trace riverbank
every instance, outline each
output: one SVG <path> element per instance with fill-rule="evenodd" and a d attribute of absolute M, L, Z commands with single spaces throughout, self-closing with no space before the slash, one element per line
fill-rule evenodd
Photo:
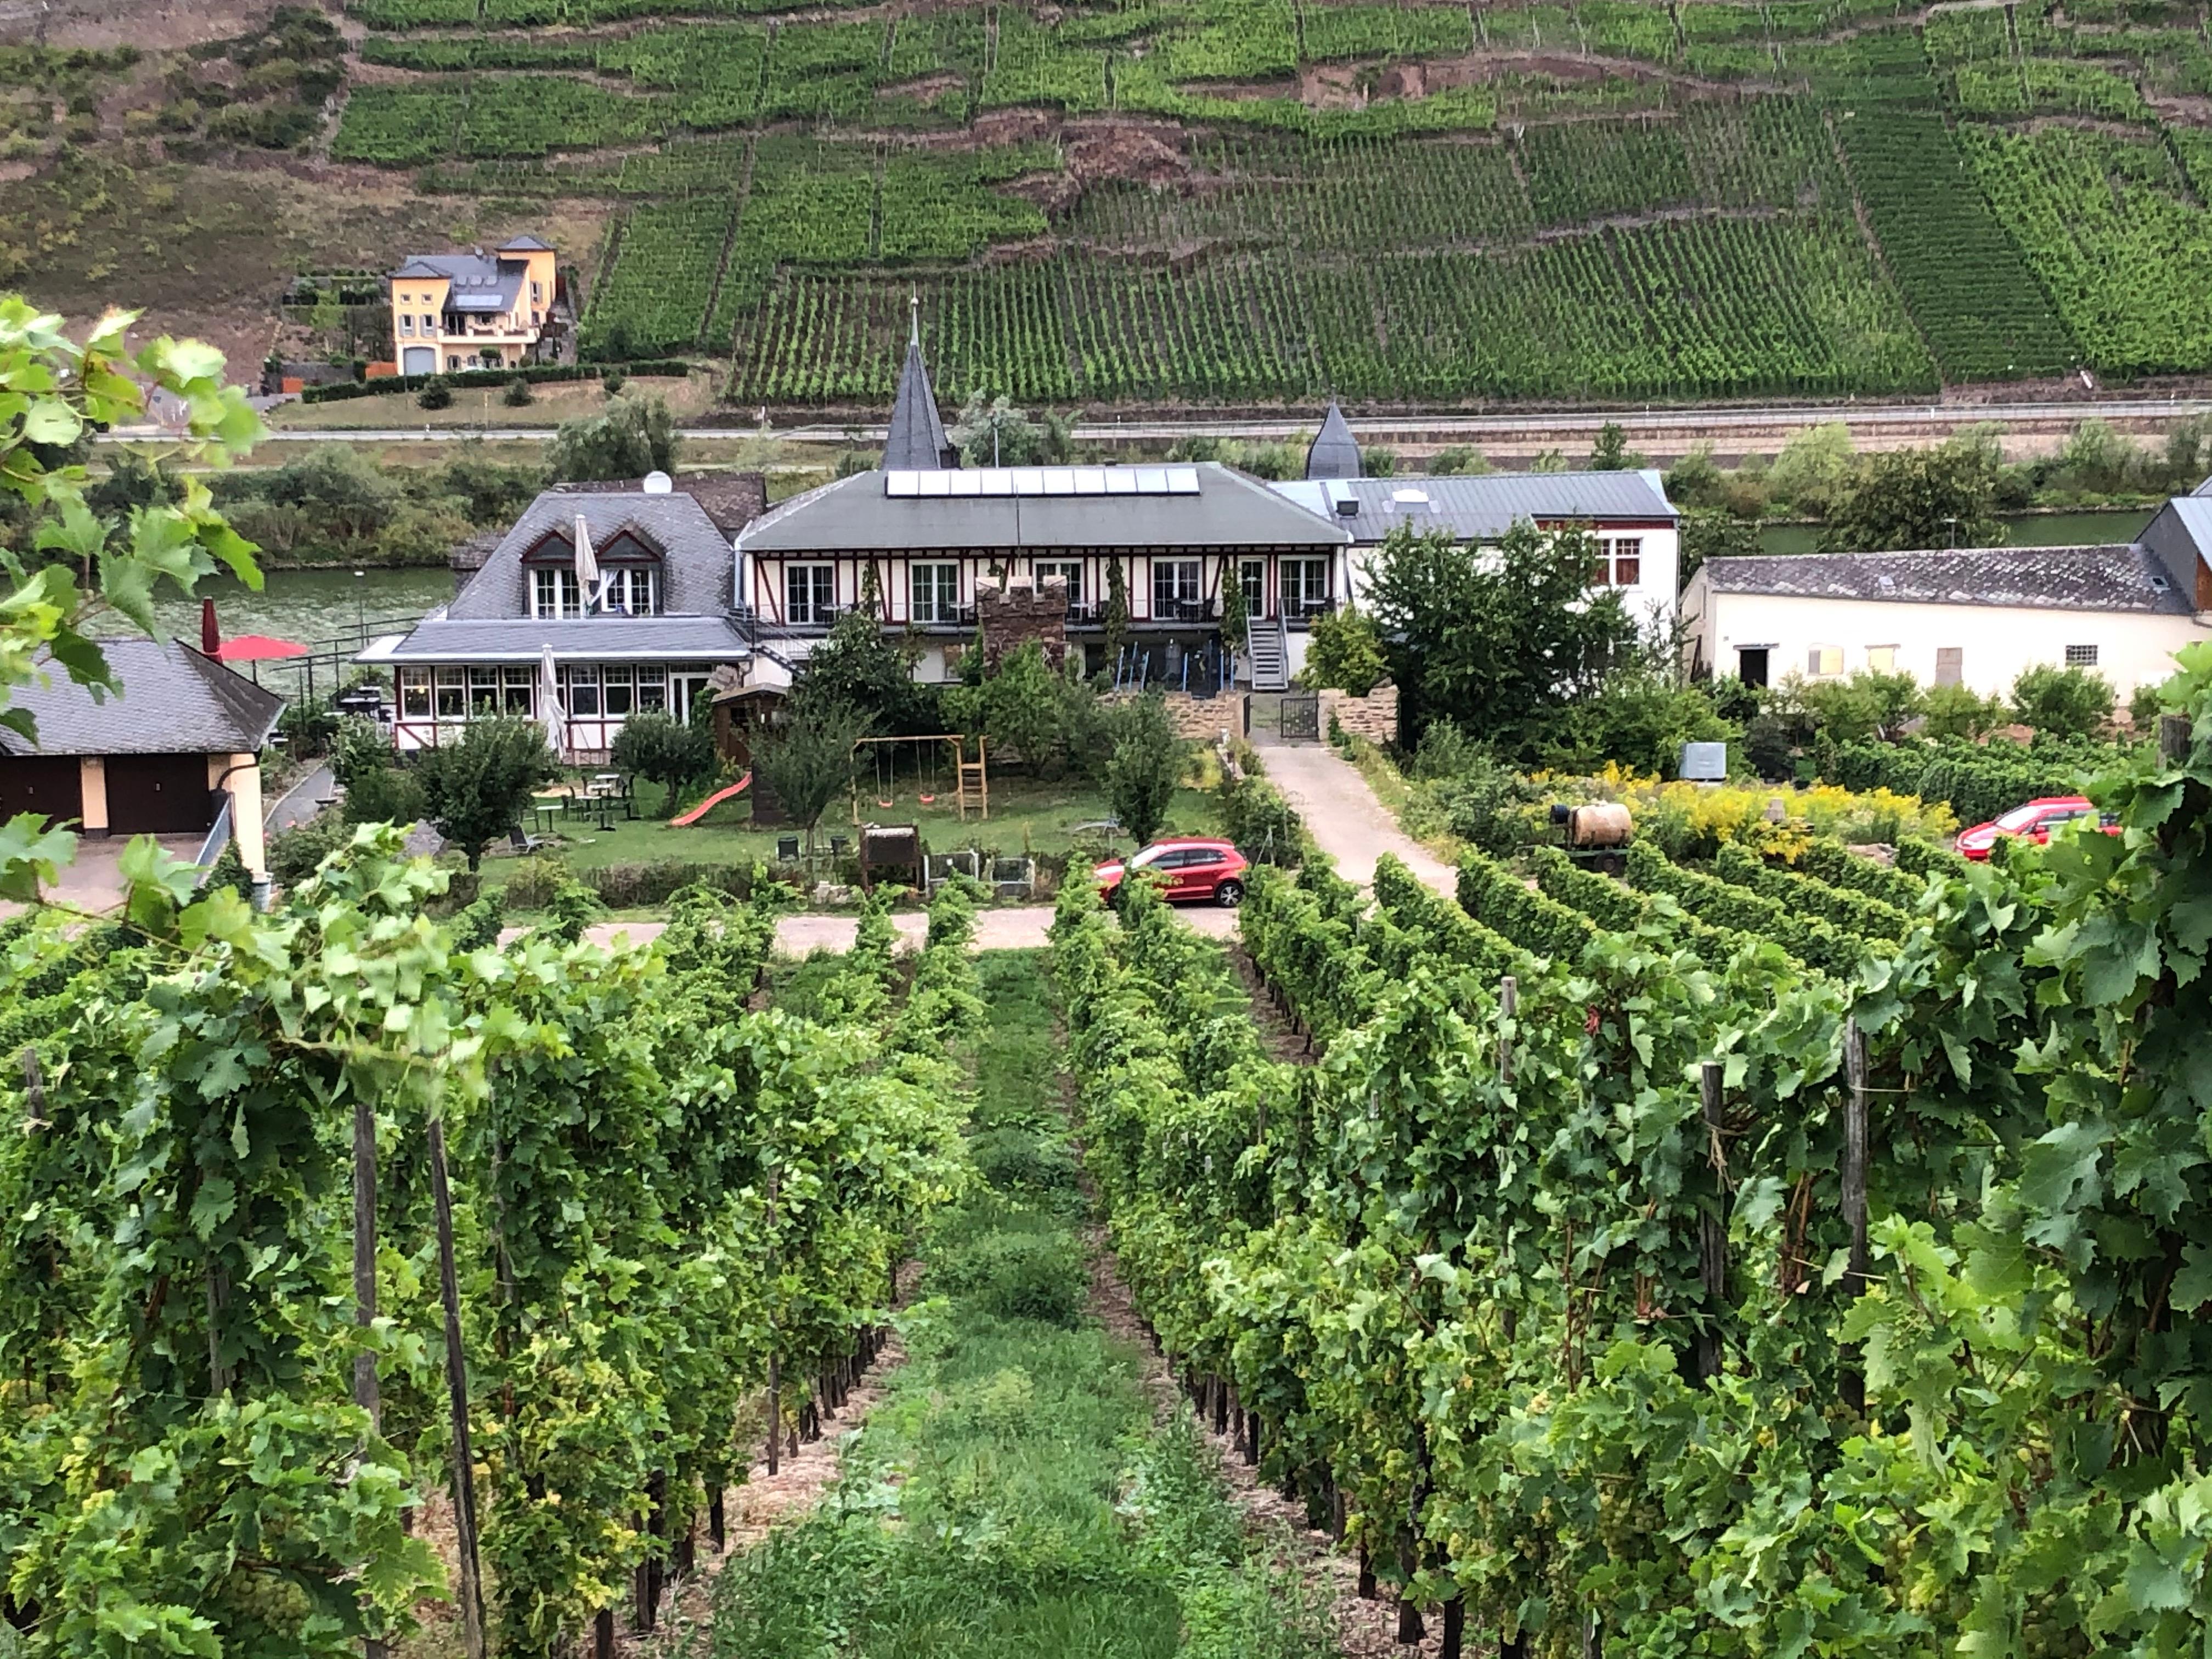
<path fill-rule="evenodd" d="M 987 1024 L 975 1047 L 972 1139 L 979 1185 L 923 1241 L 921 1301 L 902 1321 L 908 1358 L 846 1456 L 842 1477 L 812 1516 L 779 1530 L 720 1575 L 704 1650 L 714 1659 L 799 1659 L 833 1650 L 848 1659 L 1331 1659 L 1336 1651 L 1322 1605 L 1246 1530 L 1189 1419 L 1146 1389 L 1139 1353 L 1101 1322 L 1081 1225 L 1086 1206 L 1057 1091 L 1059 1043 L 1051 991 L 1037 955 L 1010 952 L 981 960 Z"/>

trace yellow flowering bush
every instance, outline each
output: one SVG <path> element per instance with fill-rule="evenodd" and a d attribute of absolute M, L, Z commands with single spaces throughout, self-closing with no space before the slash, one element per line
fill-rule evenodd
<path fill-rule="evenodd" d="M 1619 801 L 1631 808 L 1639 838 L 1651 841 L 1671 859 L 1710 859 L 1723 842 L 1737 842 L 1795 862 L 1814 837 L 1832 837 L 1848 843 L 1918 842 L 1940 842 L 1957 830 L 1949 807 L 1882 788 L 1858 793 L 1832 785 L 1704 785 L 1642 775 L 1612 764 L 1589 777 L 1536 774 L 1533 781 L 1556 799 Z"/>

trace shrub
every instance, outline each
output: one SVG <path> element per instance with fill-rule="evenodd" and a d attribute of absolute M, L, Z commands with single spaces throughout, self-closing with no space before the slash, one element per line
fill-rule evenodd
<path fill-rule="evenodd" d="M 325 811 L 302 824 L 270 838 L 266 854 L 270 875 L 278 884 L 289 888 L 313 874 L 324 859 L 349 842 L 352 830 L 340 814 Z"/>
<path fill-rule="evenodd" d="M 945 1246 L 934 1255 L 927 1276 L 932 1289 L 967 1300 L 979 1311 L 997 1318 L 1032 1320 L 1072 1329 L 1081 1322 L 1087 1299 L 1087 1276 L 1079 1248 L 1069 1234 L 996 1231 Z"/>
<path fill-rule="evenodd" d="M 681 791 L 714 771 L 717 758 L 711 730 L 680 722 L 665 713 L 650 712 L 629 718 L 615 739 L 609 756 L 613 767 L 662 785 L 668 793 L 667 805 L 672 810 Z"/>
<path fill-rule="evenodd" d="M 424 793 L 418 780 L 409 772 L 388 766 L 360 771 L 347 787 L 341 812 L 345 823 L 382 823 L 414 825 L 424 816 Z"/>
<path fill-rule="evenodd" d="M 1734 843 L 1722 847 L 1714 862 L 1714 874 L 1781 904 L 1793 915 L 1816 916 L 1865 940 L 1901 940 L 1911 928 L 1911 918 L 1905 910 L 1860 892 L 1832 886 L 1813 875 L 1773 867 L 1750 848 Z"/>
<path fill-rule="evenodd" d="M 2033 727 L 2037 733 L 2081 738 L 2096 736 L 2109 726 L 2116 702 L 2113 686 L 2100 674 L 2087 669 L 2045 664 L 2025 669 L 2014 682 L 2011 701 L 2013 711 L 2021 723 Z"/>
<path fill-rule="evenodd" d="M 449 408 L 455 399 L 453 384 L 444 375 L 434 375 L 423 384 L 417 398 L 418 406 L 426 410 L 435 411 Z"/>
<path fill-rule="evenodd" d="M 465 951 L 488 948 L 496 944 L 506 921 L 507 895 L 495 890 L 485 893 L 455 915 L 447 924 L 453 950 Z"/>
<path fill-rule="evenodd" d="M 1305 838 L 1303 825 L 1296 811 L 1275 787 L 1261 775 L 1224 769 L 1218 791 L 1220 813 L 1225 834 L 1252 862 L 1296 868 L 1304 860 Z"/>
<path fill-rule="evenodd" d="M 1529 951 L 1571 964 L 1577 961 L 1598 927 L 1591 918 L 1526 886 L 1522 879 L 1496 860 L 1478 852 L 1464 857 L 1458 871 L 1457 894 L 1460 905 L 1470 915 Z"/>
<path fill-rule="evenodd" d="M 1614 932 L 1632 932 L 1644 918 L 1646 904 L 1636 893 L 1606 876 L 1582 867 L 1559 848 L 1544 846 L 1531 848 L 1528 855 L 1541 891 Z"/>
<path fill-rule="evenodd" d="M 1929 738 L 1956 738 L 1978 741 L 2006 723 L 2007 714 L 2003 702 L 1994 696 L 1984 696 L 1962 684 L 1932 687 L 1923 696 L 1924 720 L 1921 732 Z"/>
<path fill-rule="evenodd" d="M 509 407 L 527 407 L 534 402 L 534 393 L 530 381 L 524 376 L 518 374 L 508 381 L 502 399 L 503 404 Z"/>
<path fill-rule="evenodd" d="M 1800 857 L 1800 868 L 1831 886 L 1858 891 L 1908 913 L 1916 907 L 1926 884 L 1904 870 L 1886 866 L 1872 859 L 1854 854 L 1839 840 L 1821 837 L 1809 844 Z"/>
<path fill-rule="evenodd" d="M 1305 662 L 1299 677 L 1302 684 L 1312 688 L 1334 688 L 1364 698 L 1385 678 L 1387 671 L 1380 636 L 1371 618 L 1348 604 L 1341 611 L 1323 614 L 1313 620 Z"/>

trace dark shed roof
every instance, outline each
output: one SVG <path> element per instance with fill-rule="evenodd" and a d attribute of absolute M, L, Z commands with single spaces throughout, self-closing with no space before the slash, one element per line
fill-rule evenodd
<path fill-rule="evenodd" d="M 2174 586 L 2160 560 L 2139 543 L 2055 547 L 1991 548 L 1717 558 L 1705 562 L 1699 573 L 1713 592 L 1859 600 L 2189 615 L 2191 603 Z"/>
<path fill-rule="evenodd" d="M 48 667 L 49 684 L 17 687 L 10 702 L 35 719 L 39 740 L 35 746 L 0 727 L 0 754 L 55 756 L 248 753 L 259 751 L 274 729 L 285 700 L 180 641 L 117 637 L 100 641 L 122 694 L 96 701 L 92 691 L 69 680 L 58 667 Z"/>

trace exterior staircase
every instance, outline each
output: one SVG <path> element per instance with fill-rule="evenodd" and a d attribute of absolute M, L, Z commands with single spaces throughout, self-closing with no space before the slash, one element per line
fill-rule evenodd
<path fill-rule="evenodd" d="M 1249 666 L 1251 688 L 1255 691 L 1279 692 L 1289 689 L 1287 630 L 1284 619 L 1279 617 L 1271 619 L 1251 618 L 1247 621 L 1245 648 Z"/>

